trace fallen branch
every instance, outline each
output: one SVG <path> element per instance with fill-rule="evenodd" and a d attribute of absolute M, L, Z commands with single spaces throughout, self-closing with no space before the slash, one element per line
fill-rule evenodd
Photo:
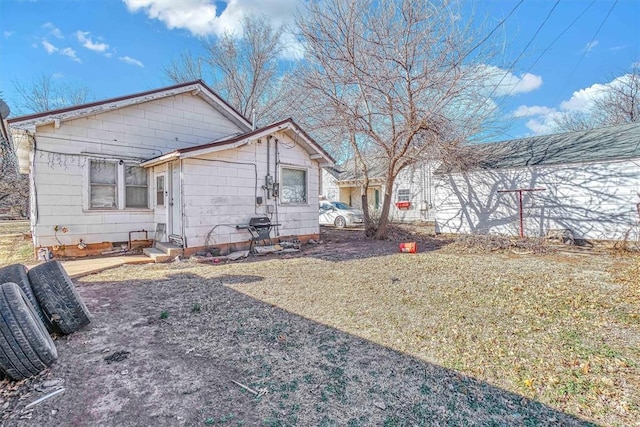
<path fill-rule="evenodd" d="M 42 402 L 43 401 L 48 399 L 52 397 L 65 391 L 64 387 L 59 389 L 54 391 L 30 403 L 25 406 L 25 409 L 28 409 Z"/>
<path fill-rule="evenodd" d="M 258 396 L 259 393 L 256 391 L 245 385 L 234 380 L 230 380 L 234 383 L 246 390 L 257 396 Z"/>

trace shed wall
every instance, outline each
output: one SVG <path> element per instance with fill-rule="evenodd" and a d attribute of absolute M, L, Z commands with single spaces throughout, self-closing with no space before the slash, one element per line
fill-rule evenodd
<path fill-rule="evenodd" d="M 471 172 L 464 174 L 441 175 L 435 179 L 436 217 L 439 231 L 447 233 L 467 233 L 519 235 L 519 210 L 517 193 L 499 193 L 498 190 L 544 188 L 544 191 L 523 192 L 523 214 L 525 235 L 530 237 L 545 236 L 550 229 L 571 229 L 578 239 L 613 240 L 624 240 L 626 232 L 636 233 L 640 219 L 637 206 L 640 201 L 640 160 L 614 162 L 538 167 Z"/>

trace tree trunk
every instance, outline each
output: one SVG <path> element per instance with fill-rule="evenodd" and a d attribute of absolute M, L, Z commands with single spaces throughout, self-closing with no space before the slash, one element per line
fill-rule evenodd
<path fill-rule="evenodd" d="M 384 190 L 384 197 L 381 215 L 376 232 L 374 238 L 378 240 L 386 239 L 387 231 L 387 227 L 389 223 L 389 217 L 390 207 L 392 200 L 393 192 L 393 188 L 395 177 L 393 174 L 388 174 L 388 178 L 385 183 Z"/>
<path fill-rule="evenodd" d="M 376 232 L 376 225 L 371 219 L 369 211 L 368 197 L 367 193 L 368 189 L 368 186 L 364 187 L 364 191 L 361 195 L 361 200 L 364 219 L 365 235 L 368 237 L 374 237 Z"/>

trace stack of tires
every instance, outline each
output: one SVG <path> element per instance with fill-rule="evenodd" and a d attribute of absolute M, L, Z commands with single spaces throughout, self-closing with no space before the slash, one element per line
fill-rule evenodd
<path fill-rule="evenodd" d="M 68 335 L 90 323 L 90 314 L 68 275 L 58 261 L 50 261 L 28 270 L 22 263 L 0 268 L 0 368 L 11 378 L 19 380 L 36 375 L 51 365 L 57 358 L 57 351 L 50 334 Z"/>

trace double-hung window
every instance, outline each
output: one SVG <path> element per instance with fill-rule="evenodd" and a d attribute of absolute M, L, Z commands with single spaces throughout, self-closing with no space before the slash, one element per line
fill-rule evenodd
<path fill-rule="evenodd" d="M 90 208 L 109 209 L 117 209 L 117 189 L 118 163 L 111 161 L 95 160 L 91 160 L 90 171 Z"/>
<path fill-rule="evenodd" d="M 148 177 L 147 170 L 138 166 L 128 165 L 115 161 L 92 159 L 90 163 L 89 178 L 89 193 L 88 208 L 93 209 L 105 209 L 148 208 Z"/>
<path fill-rule="evenodd" d="M 284 204 L 298 204 L 307 203 L 307 171 L 302 169 L 284 168 L 281 169 L 281 187 L 280 192 L 281 202 Z"/>
<path fill-rule="evenodd" d="M 148 195 L 147 170 L 137 166 L 127 166 L 125 168 L 125 208 L 148 208 Z"/>
<path fill-rule="evenodd" d="M 406 202 L 410 201 L 410 190 L 408 189 L 398 189 L 397 194 L 397 202 Z"/>

